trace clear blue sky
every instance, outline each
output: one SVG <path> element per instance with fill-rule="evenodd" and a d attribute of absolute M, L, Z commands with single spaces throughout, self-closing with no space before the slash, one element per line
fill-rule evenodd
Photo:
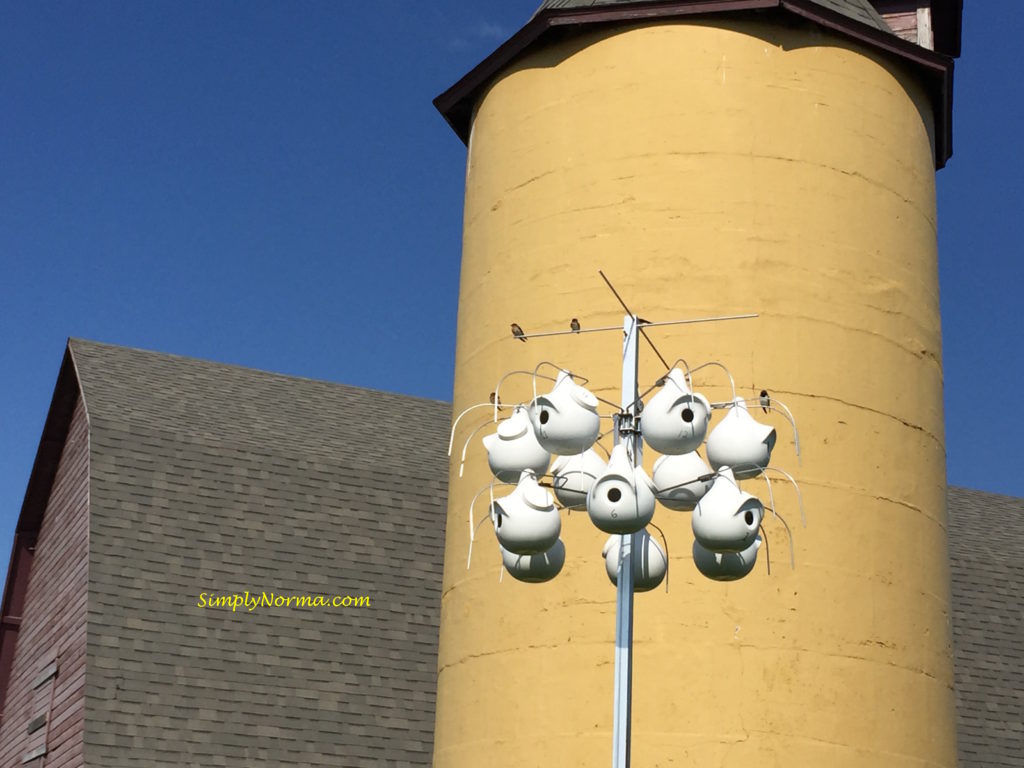
<path fill-rule="evenodd" d="M 76 336 L 446 400 L 450 399 L 460 244 L 465 150 L 430 102 L 528 19 L 540 0 L 275 2 L 0 2 L 0 559 L 6 557 L 67 336 Z M 955 88 L 954 156 L 939 178 L 940 250 L 949 482 L 1024 497 L 1022 405 L 1016 398 L 1024 370 L 1018 301 L 1024 284 L 1021 247 L 1024 212 L 1024 74 L 1019 55 L 1018 0 L 968 0 Z"/>

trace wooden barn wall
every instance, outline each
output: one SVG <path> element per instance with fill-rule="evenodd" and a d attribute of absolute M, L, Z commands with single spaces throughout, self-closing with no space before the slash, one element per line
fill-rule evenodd
<path fill-rule="evenodd" d="M 55 768 L 79 768 L 84 765 L 83 748 L 89 492 L 88 428 L 82 397 L 78 398 L 36 545 L 0 730 L 0 766 L 19 766 Z M 45 746 L 46 757 L 23 763 L 26 756 Z M 45 714 L 46 723 L 29 734 L 30 723 Z M 55 676 L 46 675 L 55 662 L 58 670 Z"/>
<path fill-rule="evenodd" d="M 918 44 L 918 14 L 919 0 L 882 0 L 874 3 L 876 9 L 896 35 L 902 39 Z"/>

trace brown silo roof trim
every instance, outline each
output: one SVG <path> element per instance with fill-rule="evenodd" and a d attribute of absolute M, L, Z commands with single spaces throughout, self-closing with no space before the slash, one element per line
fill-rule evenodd
<path fill-rule="evenodd" d="M 777 10 L 800 17 L 899 59 L 910 66 L 922 79 L 932 100 L 935 119 L 935 165 L 940 169 L 952 154 L 952 104 L 953 58 L 926 49 L 818 4 L 815 0 L 677 0 L 673 2 L 648 2 L 575 8 L 541 10 L 522 28 L 451 87 L 434 99 L 434 105 L 463 142 L 468 144 L 473 111 L 484 90 L 504 69 L 531 49 L 544 43 L 557 32 L 583 26 L 674 19 L 697 15 Z"/>

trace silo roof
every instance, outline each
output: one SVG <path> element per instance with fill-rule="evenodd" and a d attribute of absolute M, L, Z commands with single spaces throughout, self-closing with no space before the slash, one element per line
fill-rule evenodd
<path fill-rule="evenodd" d="M 518 58 L 551 42 L 558 36 L 599 26 L 673 20 L 730 13 L 759 13 L 800 18 L 903 61 L 924 85 L 930 97 L 935 118 L 935 165 L 940 169 L 952 154 L 952 94 L 953 56 L 959 55 L 959 35 L 962 0 L 935 0 L 936 40 L 942 42 L 937 52 L 897 37 L 868 0 L 544 0 L 531 19 L 516 33 L 455 84 L 434 100 L 435 106 L 464 143 L 468 142 L 473 110 L 487 87 Z"/>
<path fill-rule="evenodd" d="M 883 31 L 890 32 L 890 28 L 868 0 L 811 0 L 816 4 Z M 651 4 L 645 0 L 544 0 L 537 12 L 552 9 L 589 8 L 600 6 L 615 6 Z"/>

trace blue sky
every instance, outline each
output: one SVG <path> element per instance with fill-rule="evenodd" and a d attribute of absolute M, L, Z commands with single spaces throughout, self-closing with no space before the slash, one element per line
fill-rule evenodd
<path fill-rule="evenodd" d="M 402 1 L 311 3 L 88 2 L 0 2 L 0 468 L 0 551 L 10 543 L 65 343 L 69 335 L 447 400 L 451 393 L 465 150 L 430 102 L 528 19 L 540 0 Z M 948 465 L 950 483 L 1024 497 L 1024 474 L 1018 465 L 1024 421 L 1015 391 L 1024 374 L 1018 300 L 1024 281 L 1022 258 L 1024 89 L 1015 18 L 1020 0 L 967 2 L 962 55 L 955 76 L 954 157 L 938 177 Z"/>

